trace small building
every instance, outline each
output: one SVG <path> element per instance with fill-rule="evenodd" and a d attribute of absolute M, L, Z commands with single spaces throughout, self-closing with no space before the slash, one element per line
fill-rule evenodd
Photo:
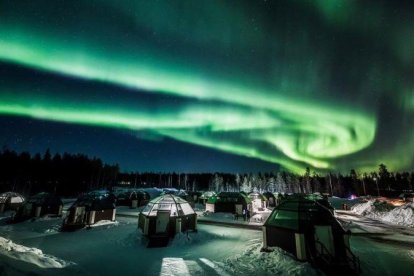
<path fill-rule="evenodd" d="M 235 214 L 239 215 L 243 215 L 243 210 L 247 210 L 252 213 L 252 202 L 250 198 L 246 195 L 242 193 L 236 192 L 222 192 L 217 195 L 211 197 L 207 200 L 206 207 L 206 211 L 215 213 L 218 212 L 226 212 Z"/>
<path fill-rule="evenodd" d="M 273 193 L 269 192 L 264 192 L 262 195 L 267 198 L 268 202 L 268 207 L 276 207 L 276 202 L 277 204 L 276 197 Z"/>
<path fill-rule="evenodd" d="M 252 205 L 253 211 L 259 210 L 263 210 L 268 207 L 268 202 L 267 198 L 263 195 L 257 192 L 252 192 L 248 194 L 248 196 L 251 200 L 252 201 Z"/>
<path fill-rule="evenodd" d="M 137 207 L 146 205 L 149 201 L 150 197 L 148 193 L 142 190 L 132 190 L 121 193 L 117 196 L 116 203 L 117 206 L 129 206 L 132 208 L 137 208 Z"/>
<path fill-rule="evenodd" d="M 196 231 L 197 227 L 197 216 L 195 212 L 188 202 L 177 196 L 171 194 L 167 194 L 151 200 L 139 215 L 138 223 L 138 227 L 142 230 L 143 234 L 150 237 L 155 236 L 173 237 L 177 233 L 188 231 Z"/>
<path fill-rule="evenodd" d="M 321 269 L 326 273 L 329 274 L 335 271 L 344 271 L 350 274 L 359 273 L 360 269 L 359 260 L 351 251 L 349 245 L 349 233 L 344 230 L 342 226 L 336 219 L 331 210 L 314 199 L 310 199 L 303 195 L 295 195 L 289 197 L 284 200 L 276 207 L 268 218 L 263 226 L 263 248 L 274 247 L 279 247 L 292 254 L 299 260 L 308 261 L 313 265 Z"/>
<path fill-rule="evenodd" d="M 25 198 L 21 195 L 17 193 L 13 192 L 6 192 L 1 194 L 0 195 L 0 213 L 2 213 L 5 211 L 12 210 L 16 210 L 24 204 L 25 200 Z"/>
<path fill-rule="evenodd" d="M 113 198 L 111 197 L 109 193 L 97 192 L 91 192 L 80 196 L 73 205 L 69 208 L 68 213 L 66 217 L 63 222 L 62 230 L 71 230 L 84 227 L 88 225 L 93 225 L 99 221 L 104 220 L 115 221 L 116 210 Z"/>
<path fill-rule="evenodd" d="M 45 192 L 41 192 L 28 198 L 26 202 L 18 209 L 15 215 L 11 221 L 17 222 L 32 218 L 37 218 L 45 216 L 62 216 L 63 204 L 62 200 L 57 196 L 53 194 Z"/>

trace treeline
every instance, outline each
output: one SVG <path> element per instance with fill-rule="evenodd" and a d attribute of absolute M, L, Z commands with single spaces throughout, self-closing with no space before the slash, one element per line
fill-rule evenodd
<path fill-rule="evenodd" d="M 389 172 L 385 164 L 379 164 L 378 171 L 359 174 L 353 169 L 347 175 L 328 173 L 323 175 L 306 169 L 303 174 L 295 174 L 287 172 L 253 173 L 240 174 L 218 173 L 159 173 L 155 172 L 135 173 L 121 173 L 118 164 L 112 165 L 104 164 L 101 159 L 80 154 L 57 153 L 52 156 L 48 149 L 45 153 L 32 155 L 26 152 L 18 153 L 8 149 L 3 149 L 0 153 L 0 192 L 9 191 L 15 191 L 27 195 L 42 191 L 54 192 L 62 196 L 76 196 L 80 193 L 93 189 L 110 188 L 114 186 L 139 187 L 172 187 L 189 191 L 213 190 L 218 192 L 223 191 L 256 191 L 261 192 L 266 191 L 288 193 L 311 193 L 315 192 L 326 193 L 336 196 L 345 197 L 354 194 L 358 196 L 367 195 L 395 196 L 406 191 L 412 191 L 414 186 L 414 174 L 406 172 Z"/>
<path fill-rule="evenodd" d="M 304 171 L 303 175 L 295 174 L 289 172 L 236 174 L 210 173 L 201 174 L 153 173 L 125 173 L 119 175 L 120 183 L 126 186 L 135 187 L 172 187 L 189 191 L 211 190 L 219 192 L 224 191 L 243 191 L 248 192 L 255 191 L 262 192 L 266 191 L 286 193 L 312 193 L 316 192 L 325 193 L 340 197 L 347 197 L 351 195 L 361 196 L 366 195 L 379 196 L 396 196 L 403 192 L 412 191 L 414 186 L 414 173 L 402 172 L 389 172 L 384 164 L 380 164 L 377 172 L 357 174 L 356 170 L 351 170 L 348 175 L 328 173 L 324 175 L 313 172 L 312 174 L 309 168 Z"/>
<path fill-rule="evenodd" d="M 49 149 L 42 155 L 39 153 L 32 155 L 27 152 L 18 153 L 8 149 L 3 149 L 0 153 L 0 191 L 14 191 L 19 192 L 25 195 L 30 195 L 41 191 L 54 192 L 63 196 L 76 196 L 81 192 L 93 189 L 111 186 L 117 184 L 117 176 L 119 172 L 119 166 L 104 164 L 100 158 L 91 158 L 82 154 L 57 153 L 52 156 Z"/>

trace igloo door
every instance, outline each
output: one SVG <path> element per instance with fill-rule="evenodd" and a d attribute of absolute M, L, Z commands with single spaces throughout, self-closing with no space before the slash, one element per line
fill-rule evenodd
<path fill-rule="evenodd" d="M 156 226 L 156 233 L 166 233 L 168 229 L 167 228 L 169 223 L 170 215 L 170 211 L 159 211 L 161 210 L 157 211 Z"/>

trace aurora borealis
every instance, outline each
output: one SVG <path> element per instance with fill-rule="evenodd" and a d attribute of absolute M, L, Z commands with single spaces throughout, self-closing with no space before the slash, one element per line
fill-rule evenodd
<path fill-rule="evenodd" d="M 396 1 L 357 1 L 353 0 L 301 1 L 241 1 L 237 5 L 229 1 L 6 1 L 0 0 L 0 115 L 8 117 L 13 116 L 94 127 L 102 127 L 139 133 L 136 143 L 140 143 L 141 136 L 163 137 L 222 152 L 277 164 L 288 170 L 302 172 L 307 165 L 316 170 L 347 171 L 352 168 L 363 170 L 375 169 L 379 163 L 386 163 L 392 170 L 411 170 L 414 162 L 414 131 L 412 127 L 414 116 L 414 31 L 413 4 Z"/>

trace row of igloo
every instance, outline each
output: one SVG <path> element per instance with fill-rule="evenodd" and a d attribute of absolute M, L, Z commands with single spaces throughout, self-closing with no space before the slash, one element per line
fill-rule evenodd
<path fill-rule="evenodd" d="M 277 246 L 291 253 L 298 259 L 310 262 L 329 274 L 339 269 L 349 274 L 359 271 L 359 260 L 352 253 L 349 247 L 349 233 L 344 231 L 341 225 L 335 218 L 332 210 L 324 198 L 315 196 L 293 195 L 285 199 L 276 207 L 263 225 L 263 247 L 265 251 Z M 197 231 L 197 215 L 189 203 L 185 200 L 173 194 L 164 194 L 150 201 L 139 214 L 138 225 L 142 232 L 151 239 L 163 237 L 168 239 L 181 232 Z M 93 224 L 101 220 L 115 220 L 116 209 L 113 199 L 107 191 L 95 191 L 80 196 L 74 204 L 69 208 L 68 213 L 64 220 L 62 230 L 69 230 Z M 40 193 L 29 198 L 18 210 L 14 220 L 18 221 L 25 218 L 47 214 L 61 215 L 63 205 L 61 200 L 48 193 Z M 216 209 L 219 199 L 227 204 L 220 207 L 225 212 L 232 212 L 232 208 L 228 207 L 232 203 L 248 204 L 249 200 L 247 196 L 239 193 L 222 193 L 215 197 Z M 1 202 L 7 202 L 4 198 Z M 12 197 L 16 195 L 7 195 Z M 13 200 L 9 200 L 11 204 Z"/>

